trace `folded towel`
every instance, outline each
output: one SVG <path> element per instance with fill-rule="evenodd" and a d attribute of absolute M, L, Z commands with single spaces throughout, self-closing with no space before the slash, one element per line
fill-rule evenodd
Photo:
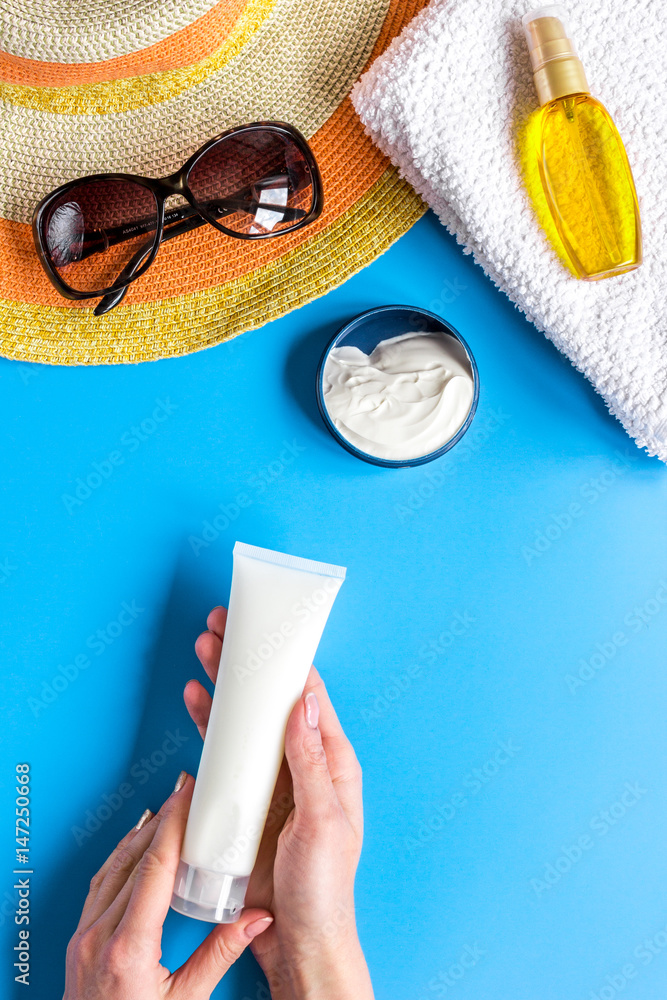
<path fill-rule="evenodd" d="M 663 4 L 654 0 L 569 0 L 571 31 L 593 94 L 608 108 L 624 140 L 638 191 L 644 240 L 644 262 L 636 271 L 596 282 L 579 281 L 563 267 L 541 229 L 523 184 L 517 149 L 517 128 L 538 105 L 520 16 L 532 8 L 530 0 L 433 0 L 373 64 L 352 91 L 352 101 L 369 134 L 499 288 L 533 321 L 592 383 L 638 445 L 667 462 L 667 62 L 667 20 Z"/>

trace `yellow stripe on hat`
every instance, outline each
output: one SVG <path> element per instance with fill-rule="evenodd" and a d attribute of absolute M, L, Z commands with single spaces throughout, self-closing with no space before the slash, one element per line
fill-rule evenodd
<path fill-rule="evenodd" d="M 329 227 L 270 264 L 240 278 L 201 292 L 140 305 L 120 306 L 105 316 L 95 317 L 90 309 L 55 308 L 0 300 L 0 353 L 15 360 L 73 365 L 133 363 L 186 354 L 225 341 L 249 329 L 254 329 L 334 288 L 376 258 L 419 219 L 427 208 L 413 189 L 391 168 L 346 212 Z"/>

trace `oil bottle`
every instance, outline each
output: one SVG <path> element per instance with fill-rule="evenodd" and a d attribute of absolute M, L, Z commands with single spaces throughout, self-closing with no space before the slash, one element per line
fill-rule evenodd
<path fill-rule="evenodd" d="M 535 83 L 541 106 L 532 130 L 530 156 L 536 158 L 545 199 L 573 273 L 585 280 L 597 280 L 633 270 L 642 263 L 641 225 L 635 186 L 623 142 L 609 113 L 601 103 L 591 96 L 585 74 L 570 37 L 566 13 L 560 5 L 554 5 L 531 10 L 522 20 L 529 48 Z"/>

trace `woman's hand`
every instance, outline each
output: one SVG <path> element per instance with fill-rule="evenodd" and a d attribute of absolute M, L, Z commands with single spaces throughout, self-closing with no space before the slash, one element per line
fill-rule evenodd
<path fill-rule="evenodd" d="M 162 1000 L 167 997 L 176 1000 L 208 1000 L 215 986 L 254 936 L 263 932 L 273 921 L 266 909 L 246 909 L 237 923 L 217 925 L 185 963 L 172 973 L 160 963 L 162 927 L 170 904 L 194 783 L 193 778 L 182 771 L 175 789 L 156 815 L 146 809 L 139 822 L 122 840 L 92 880 L 79 924 L 67 948 L 65 1000 Z"/>
<path fill-rule="evenodd" d="M 373 990 L 357 934 L 354 907 L 354 881 L 363 839 L 362 777 L 359 762 L 340 724 L 321 678 L 312 666 L 304 691 L 289 717 L 286 733 L 285 753 L 256 862 L 246 894 L 247 905 L 271 910 L 276 920 L 250 947 L 268 979 L 273 1000 L 323 1000 L 373 1000 Z M 211 681 L 216 680 L 227 611 L 218 606 L 208 615 L 208 629 L 199 636 L 194 647 Z M 203 738 L 211 709 L 211 696 L 197 680 L 189 681 L 183 694 L 188 709 Z"/>

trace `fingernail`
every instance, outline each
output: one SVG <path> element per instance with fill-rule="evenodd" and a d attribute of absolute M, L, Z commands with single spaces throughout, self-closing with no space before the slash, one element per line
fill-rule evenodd
<path fill-rule="evenodd" d="M 153 817 L 154 813 L 150 809 L 146 809 L 142 814 L 140 818 L 135 827 L 135 830 L 139 830 Z"/>
<path fill-rule="evenodd" d="M 256 920 L 252 922 L 245 927 L 245 934 L 249 939 L 253 939 L 265 930 L 272 923 L 274 918 L 272 916 L 268 916 Z"/>
<path fill-rule="evenodd" d="M 317 728 L 319 717 L 319 704 L 316 696 L 313 692 L 309 692 L 305 698 L 305 714 L 307 725 L 313 729 Z"/>
<path fill-rule="evenodd" d="M 178 792 L 183 786 L 188 776 L 187 771 L 183 770 L 179 774 L 174 788 L 174 792 Z"/>

